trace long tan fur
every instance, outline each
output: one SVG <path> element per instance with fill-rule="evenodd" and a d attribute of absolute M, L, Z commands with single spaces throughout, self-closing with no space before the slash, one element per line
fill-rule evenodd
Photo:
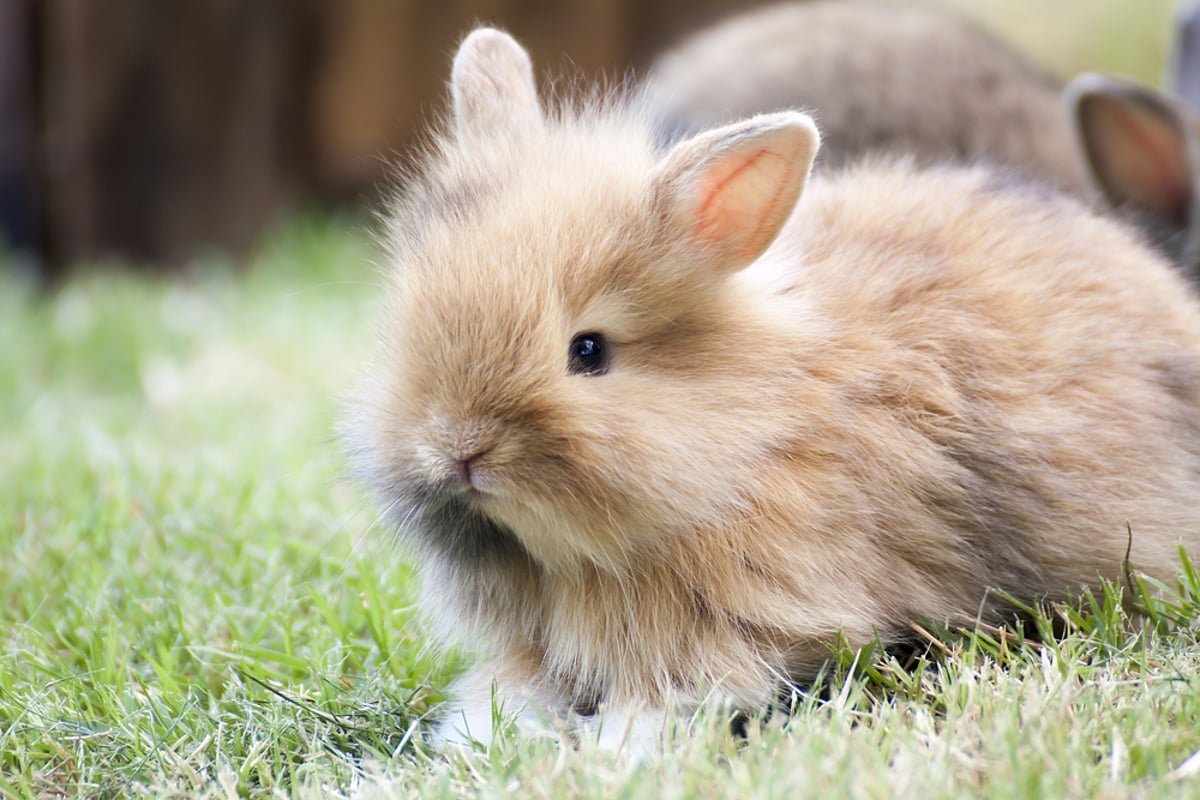
<path fill-rule="evenodd" d="M 810 120 L 795 112 L 761 116 L 699 135 L 661 154 L 654 131 L 620 98 L 540 107 L 530 80 L 486 80 L 490 69 L 517 76 L 525 52 L 503 33 L 479 30 L 466 40 L 455 65 L 455 103 L 484 124 L 452 118 L 396 207 L 392 229 L 394 271 L 379 353 L 347 425 L 354 458 L 419 563 L 426 608 L 443 637 L 481 652 L 481 665 L 464 679 L 444 733 L 485 736 L 493 684 L 500 699 L 561 715 L 693 705 L 708 692 L 746 709 L 767 704 L 783 680 L 804 680 L 820 667 L 840 634 L 852 645 L 904 640 L 913 620 L 1008 613 L 994 589 L 1033 604 L 1119 577 L 1130 525 L 1135 566 L 1164 580 L 1176 573 L 1178 545 L 1200 551 L 1200 315 L 1184 281 L 1128 231 L 1072 200 L 981 167 L 920 169 L 901 159 L 806 179 L 818 139 Z M 608 362 L 579 360 L 574 348 L 583 333 L 604 344 Z M 485 37 L 488 59 L 470 56 Z"/>

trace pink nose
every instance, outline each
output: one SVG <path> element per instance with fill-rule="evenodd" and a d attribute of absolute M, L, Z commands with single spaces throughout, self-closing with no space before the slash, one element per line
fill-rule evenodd
<path fill-rule="evenodd" d="M 474 485 L 473 474 L 473 468 L 477 466 L 478 462 L 486 451 L 481 451 L 463 458 L 456 459 L 455 463 L 459 480 L 465 485 L 471 486 Z"/>

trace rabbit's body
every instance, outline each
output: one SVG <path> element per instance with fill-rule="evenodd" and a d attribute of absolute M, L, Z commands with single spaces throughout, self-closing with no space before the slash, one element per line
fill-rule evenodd
<path fill-rule="evenodd" d="M 819 159 L 821 168 L 837 168 L 870 153 L 909 153 L 924 163 L 985 161 L 1008 166 L 1084 196 L 1087 188 L 1083 170 L 1073 151 L 1071 128 L 1060 99 L 1061 86 L 994 37 L 947 12 L 930 8 L 900 7 L 867 0 L 816 0 L 778 4 L 739 14 L 689 37 L 653 62 L 648 80 L 650 107 L 669 126 L 689 134 L 758 113 L 794 108 L 813 112 L 828 144 Z"/>
<path fill-rule="evenodd" d="M 521 50 L 502 34 L 483 31 L 468 39 L 455 66 L 456 129 L 439 142 L 426 173 L 399 205 L 393 238 L 397 267 L 381 354 L 354 421 L 355 458 L 420 561 L 425 603 L 445 636 L 491 657 L 465 685 L 484 713 L 492 677 L 502 697 L 531 695 L 557 713 L 693 703 L 710 691 L 744 708 L 767 703 L 784 680 L 803 680 L 817 670 L 840 635 L 851 644 L 907 639 L 913 620 L 1004 615 L 997 589 L 1032 605 L 1120 575 L 1130 525 L 1134 566 L 1164 580 L 1175 574 L 1178 545 L 1200 550 L 1200 317 L 1184 281 L 1132 234 L 1075 201 L 979 167 L 921 171 L 907 162 L 875 163 L 804 184 L 817 136 L 802 114 L 768 115 L 702 135 L 660 155 L 651 130 L 620 102 L 542 115 Z"/>

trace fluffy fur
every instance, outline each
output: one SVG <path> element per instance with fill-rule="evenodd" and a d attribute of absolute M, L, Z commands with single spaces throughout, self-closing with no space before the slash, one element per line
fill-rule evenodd
<path fill-rule="evenodd" d="M 521 68 L 524 52 L 504 34 L 483 30 L 468 37 L 455 63 L 455 112 L 394 210 L 391 231 L 393 271 L 379 354 L 349 419 L 353 458 L 420 564 L 424 603 L 442 636 L 486 656 L 462 682 L 450 725 L 486 737 L 490 696 L 560 714 L 691 705 L 708 692 L 744 709 L 768 704 L 783 680 L 804 680 L 820 667 L 839 635 L 852 644 L 906 639 L 913 620 L 1006 615 L 995 589 L 1033 604 L 1119 577 L 1130 524 L 1135 566 L 1164 580 L 1176 573 L 1178 545 L 1200 546 L 1200 315 L 1184 281 L 1130 232 L 1070 199 L 983 167 L 919 169 L 906 161 L 872 163 L 805 181 L 818 139 L 809 119 L 795 112 L 762 116 L 700 135 L 662 154 L 654 131 L 620 99 L 542 108 Z M 607 374 L 573 374 L 567 360 L 572 337 L 581 332 L 602 332 L 612 352 Z"/>

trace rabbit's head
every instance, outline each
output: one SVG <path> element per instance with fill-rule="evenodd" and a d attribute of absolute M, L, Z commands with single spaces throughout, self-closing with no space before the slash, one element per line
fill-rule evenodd
<path fill-rule="evenodd" d="M 625 567 L 665 538 L 718 519 L 742 502 L 734 477 L 768 448 L 770 418 L 754 395 L 766 344 L 758 334 L 765 310 L 744 299 L 738 288 L 742 270 L 766 250 L 789 216 L 806 180 L 819 142 L 816 128 L 798 112 L 765 115 L 699 135 L 661 154 L 637 112 L 605 97 L 543 111 L 525 50 L 504 33 L 482 28 L 465 39 L 453 65 L 451 118 L 431 148 L 425 172 L 411 178 L 390 222 L 392 282 L 378 359 L 359 402 L 351 437 L 360 464 L 404 536 L 418 548 L 471 570 L 492 560 L 517 558 L 560 567 L 581 562 Z"/>

